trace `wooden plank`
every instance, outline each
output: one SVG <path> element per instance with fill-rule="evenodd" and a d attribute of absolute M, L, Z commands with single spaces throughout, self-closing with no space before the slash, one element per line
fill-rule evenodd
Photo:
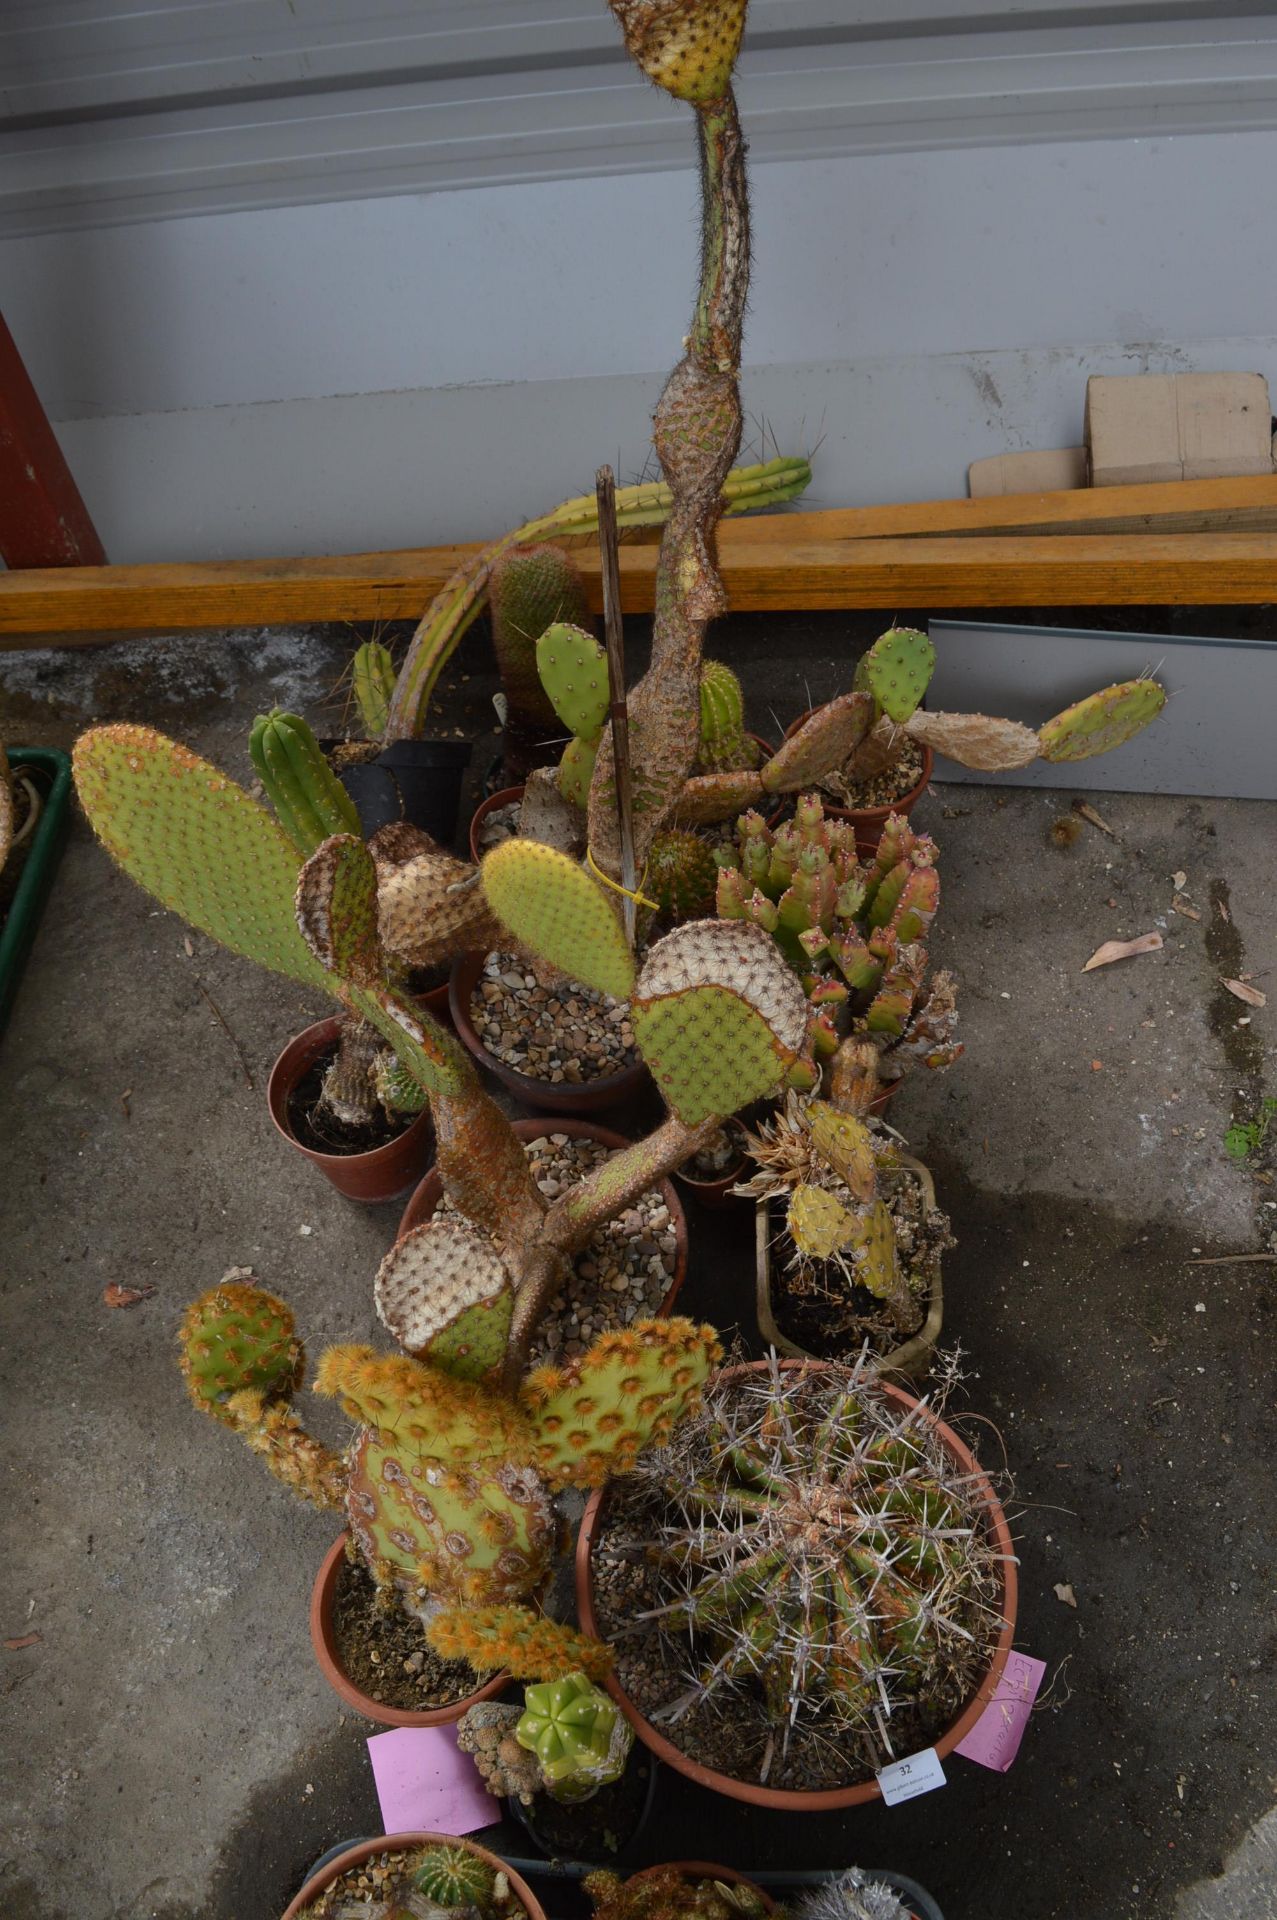
<path fill-rule="evenodd" d="M 723 527 L 719 561 L 735 610 L 991 608 L 995 606 L 1254 603 L 1277 600 L 1277 533 L 1002 536 L 823 541 L 781 545 L 741 540 L 742 527 Z M 129 629 L 167 631 L 239 624 L 264 625 L 419 616 L 444 576 L 435 549 L 421 556 L 387 554 L 276 563 L 57 570 L 0 577 L 0 636 L 8 647 L 23 645 L 25 636 Z M 622 603 L 628 612 L 650 611 L 657 549 L 642 545 L 622 549 Z M 578 555 L 595 607 L 601 604 L 597 549 L 586 547 Z M 448 549 L 449 568 L 462 549 Z"/>

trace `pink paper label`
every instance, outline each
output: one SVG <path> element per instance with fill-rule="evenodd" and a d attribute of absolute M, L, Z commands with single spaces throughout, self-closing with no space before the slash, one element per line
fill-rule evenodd
<path fill-rule="evenodd" d="M 368 1738 L 367 1743 L 386 1834 L 423 1830 L 460 1835 L 488 1826 L 501 1817 L 500 1804 L 486 1793 L 471 1759 L 457 1749 L 455 1726 L 428 1728 L 397 1728 Z"/>
<path fill-rule="evenodd" d="M 971 1731 L 954 1750 L 970 1760 L 996 1771 L 1006 1772 L 1015 1760 L 1032 1707 L 1046 1669 L 1046 1662 L 1021 1653 L 1012 1652 L 993 1698 Z"/>

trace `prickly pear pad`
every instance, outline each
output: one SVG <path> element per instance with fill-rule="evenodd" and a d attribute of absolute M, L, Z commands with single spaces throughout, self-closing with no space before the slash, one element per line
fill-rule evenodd
<path fill-rule="evenodd" d="M 629 53 L 650 80 L 676 98 L 698 103 L 716 101 L 727 89 L 743 31 L 747 0 L 608 0 L 623 29 Z"/>
<path fill-rule="evenodd" d="M 863 660 L 866 685 L 885 714 L 898 724 L 905 723 L 920 705 L 934 670 L 936 657 L 935 648 L 929 637 L 920 631 L 906 628 L 893 628 L 879 637 Z"/>
<path fill-rule="evenodd" d="M 333 983 L 308 950 L 295 921 L 293 899 L 300 861 L 297 851 L 279 826 L 235 783 L 208 762 L 159 733 L 142 726 L 116 725 L 94 728 L 80 737 L 73 752 L 77 792 L 96 834 L 123 870 L 168 908 L 228 948 L 303 984 L 333 992 Z"/>
<path fill-rule="evenodd" d="M 186 1311 L 180 1332 L 180 1365 L 193 1401 L 199 1408 L 227 1424 L 235 1424 L 226 1404 L 231 1395 L 248 1389 L 269 1397 L 290 1395 L 299 1383 L 305 1362 L 302 1346 L 294 1336 L 294 1317 L 285 1303 L 257 1286 L 240 1281 L 225 1280 L 196 1299 Z"/>
<path fill-rule="evenodd" d="M 512 839 L 490 852 L 482 863 L 483 886 L 491 908 L 519 942 L 573 979 L 622 1001 L 629 997 L 634 981 L 634 961 L 617 916 L 601 888 L 578 863 L 546 846 L 528 840 Z"/>
<path fill-rule="evenodd" d="M 342 980 L 365 988 L 378 986 L 384 973 L 378 929 L 377 880 L 374 860 L 362 840 L 346 833 L 327 838 L 305 863 L 299 875 L 295 900 L 298 927 L 315 957 L 324 968 Z"/>
<path fill-rule="evenodd" d="M 935 752 L 973 770 L 996 771 L 1017 769 L 1034 761 L 1039 755 L 1039 736 L 1030 728 L 1011 720 L 981 715 L 954 714 L 918 710 L 906 722 L 906 731 L 910 736 Z"/>
<path fill-rule="evenodd" d="M 498 1367 L 504 1359 L 514 1297 L 511 1278 L 489 1235 L 460 1215 L 441 1214 L 407 1233 L 383 1259 L 375 1281 L 374 1300 L 381 1322 L 407 1352 L 430 1359 L 431 1363 L 458 1378 L 476 1380 Z"/>
<path fill-rule="evenodd" d="M 1080 700 L 1047 722 L 1038 732 L 1041 755 L 1051 762 L 1071 762 L 1111 750 L 1133 738 L 1161 712 L 1166 700 L 1165 690 L 1156 682 L 1147 678 L 1114 685 Z"/>
<path fill-rule="evenodd" d="M 541 683 L 558 717 L 573 735 L 590 741 L 598 737 L 607 719 L 610 696 L 606 653 L 591 633 L 565 622 L 558 622 L 546 629 L 536 641 L 536 660 Z"/>

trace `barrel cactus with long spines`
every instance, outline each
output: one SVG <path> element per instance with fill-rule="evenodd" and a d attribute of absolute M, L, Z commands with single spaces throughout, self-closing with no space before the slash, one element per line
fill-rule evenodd
<path fill-rule="evenodd" d="M 692 1682 L 660 1716 L 668 1735 L 687 1714 L 742 1686 L 757 1696 L 769 1737 L 759 1748 L 760 1776 L 781 1777 L 792 1745 L 825 1730 L 862 1740 L 880 1766 L 894 1755 L 885 1747 L 896 1712 L 909 1714 L 910 1740 L 922 1747 L 948 1724 L 982 1678 L 1002 1628 L 1000 1552 L 984 1528 L 969 1471 L 948 1452 L 930 1414 L 916 1402 L 902 1408 L 876 1388 L 870 1366 L 783 1367 L 774 1360 L 756 1373 L 720 1376 L 669 1449 L 643 1463 L 638 1498 L 650 1489 L 651 1530 L 641 1533 L 655 1581 L 652 1616 L 659 1620 L 671 1674 L 692 1669 Z"/>
<path fill-rule="evenodd" d="M 702 771 L 732 771 L 758 767 L 760 755 L 758 744 L 745 730 L 744 697 L 738 676 L 724 662 L 706 659 L 701 665 L 700 684 L 700 730 L 697 762 Z"/>

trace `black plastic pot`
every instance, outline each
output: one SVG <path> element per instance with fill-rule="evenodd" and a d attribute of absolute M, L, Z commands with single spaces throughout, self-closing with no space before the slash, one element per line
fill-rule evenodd
<path fill-rule="evenodd" d="M 7 750 L 11 773 L 31 778 L 39 793 L 41 806 L 28 840 L 14 847 L 4 872 L 4 885 L 0 893 L 0 1029 L 5 1023 L 34 936 L 44 901 L 51 886 L 64 835 L 72 781 L 70 757 L 62 750 L 18 747 Z"/>
<path fill-rule="evenodd" d="M 394 742 L 382 749 L 374 760 L 340 769 L 339 776 L 355 804 L 366 839 L 383 826 L 402 820 L 423 829 L 444 846 L 450 846 L 455 836 L 462 782 L 472 754 L 471 742 L 454 740 L 408 740 Z"/>
<path fill-rule="evenodd" d="M 644 1783 L 641 1801 L 635 1819 L 627 1832 L 616 1834 L 616 1847 L 609 1851 L 607 1865 L 623 1860 L 648 1827 L 656 1798 L 660 1771 L 660 1762 L 635 1741 L 627 1760 L 626 1773 L 637 1773 Z M 509 1816 L 520 1824 L 548 1859 L 565 1864 L 574 1857 L 565 1850 L 561 1837 L 556 1841 L 545 1829 L 539 1817 L 543 1803 L 535 1798 L 530 1806 L 525 1806 L 515 1798 L 507 1798 L 503 1803 Z M 570 1815 L 570 1809 L 559 1809 L 559 1813 Z"/>

